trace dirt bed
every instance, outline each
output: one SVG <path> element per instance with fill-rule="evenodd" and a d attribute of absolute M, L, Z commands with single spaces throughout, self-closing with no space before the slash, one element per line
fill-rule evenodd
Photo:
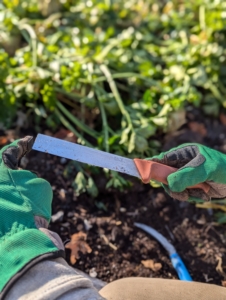
<path fill-rule="evenodd" d="M 164 235 L 177 249 L 188 269 L 192 277 L 196 281 L 213 283 L 221 285 L 224 277 L 220 271 L 224 266 L 226 247 L 225 225 L 220 226 L 214 222 L 213 211 L 197 208 L 192 204 L 173 200 L 165 194 L 162 188 L 156 189 L 142 183 L 135 179 L 129 178 L 134 181 L 132 187 L 128 192 L 107 191 L 103 188 L 104 184 L 102 177 L 96 178 L 101 192 L 96 199 L 91 199 L 86 193 L 76 198 L 72 187 L 73 175 L 69 181 L 63 175 L 66 162 L 59 158 L 46 154 L 32 152 L 29 157 L 28 169 L 38 171 L 40 175 L 51 183 L 54 192 L 53 209 L 53 215 L 63 210 L 63 216 L 57 221 L 50 224 L 50 229 L 58 232 L 64 242 L 70 239 L 71 235 L 82 230 L 88 234 L 87 242 L 92 249 L 90 254 L 82 254 L 74 266 L 105 281 L 109 282 L 122 277 L 135 276 L 170 278 L 178 278 L 165 250 L 152 238 L 140 230 L 134 227 L 134 222 L 140 222 L 152 226 Z M 188 117 L 188 123 L 178 131 L 165 137 L 163 141 L 165 150 L 185 142 L 196 142 L 206 144 L 226 153 L 226 127 L 222 122 L 202 117 L 197 121 L 196 110 L 191 113 Z M 144 267 L 141 262 L 150 259 L 161 264 L 161 268 L 157 271 Z M 70 262 L 70 251 L 67 250 L 67 261 Z M 100 203 L 106 210 L 98 208 Z"/>

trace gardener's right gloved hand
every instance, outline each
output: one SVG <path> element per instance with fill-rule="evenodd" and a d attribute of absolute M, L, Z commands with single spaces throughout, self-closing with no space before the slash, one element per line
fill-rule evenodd
<path fill-rule="evenodd" d="M 4 147 L 0 152 L 0 299 L 2 299 L 14 283 L 17 280 L 29 269 L 40 261 L 64 256 L 64 246 L 59 236 L 55 233 L 51 232 L 47 229 L 51 214 L 52 190 L 50 185 L 46 180 L 39 178 L 33 173 L 29 171 L 18 169 L 20 159 L 28 152 L 30 151 L 33 143 L 33 138 L 28 136 L 9 145 Z"/>
<path fill-rule="evenodd" d="M 220 152 L 199 144 L 184 144 L 149 159 L 173 167 L 180 169 L 176 172 L 171 174 L 167 177 L 168 185 L 163 184 L 164 189 L 174 198 L 183 201 L 187 200 L 200 199 L 207 201 L 214 199 L 226 198 L 226 155 Z M 202 189 L 188 189 L 186 188 L 203 182 L 208 182 L 210 188 L 207 194 Z"/>

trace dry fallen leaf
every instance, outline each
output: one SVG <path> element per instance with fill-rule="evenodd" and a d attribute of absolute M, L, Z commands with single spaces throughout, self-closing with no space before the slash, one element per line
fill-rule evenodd
<path fill-rule="evenodd" d="M 158 271 L 162 268 L 162 264 L 160 263 L 155 263 L 154 260 L 150 259 L 148 260 L 142 260 L 141 262 L 144 266 L 145 267 L 151 269 L 156 272 L 157 271 Z"/>
<path fill-rule="evenodd" d="M 76 264 L 75 263 L 79 257 L 79 252 L 81 252 L 84 254 L 93 252 L 92 251 L 92 250 L 86 242 L 87 235 L 83 232 L 79 232 L 75 234 L 74 233 L 71 237 L 71 241 L 64 247 L 71 250 L 70 260 L 72 264 Z"/>
<path fill-rule="evenodd" d="M 216 267 L 216 271 L 224 277 L 225 280 L 226 278 L 226 274 L 223 269 L 222 264 L 222 258 L 219 256 L 217 255 L 215 256 L 217 261 L 218 261 L 218 263 Z"/>

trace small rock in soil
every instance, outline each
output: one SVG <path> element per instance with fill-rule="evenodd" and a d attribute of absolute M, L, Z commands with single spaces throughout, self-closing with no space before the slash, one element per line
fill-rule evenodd
<path fill-rule="evenodd" d="M 66 164 L 67 163 L 67 159 L 65 158 L 61 158 L 60 161 L 61 164 Z"/>
<path fill-rule="evenodd" d="M 87 231 L 89 231 L 92 227 L 91 223 L 86 219 L 84 219 L 84 224 L 86 232 Z"/>
<path fill-rule="evenodd" d="M 70 218 L 74 217 L 74 212 L 68 212 L 67 217 Z"/>
<path fill-rule="evenodd" d="M 124 213 L 125 211 L 126 213 L 126 208 L 122 207 L 120 207 L 120 212 Z"/>
<path fill-rule="evenodd" d="M 60 189 L 59 194 L 61 199 L 64 200 L 65 200 L 66 196 L 66 191 L 64 189 Z"/>
<path fill-rule="evenodd" d="M 64 211 L 61 210 L 56 213 L 57 214 L 52 215 L 51 220 L 53 223 L 57 221 L 60 221 L 58 222 L 62 221 L 64 215 Z"/>
<path fill-rule="evenodd" d="M 61 224 L 63 227 L 69 227 L 70 225 L 70 223 L 69 222 L 66 222 Z"/>
<path fill-rule="evenodd" d="M 96 268 L 91 268 L 93 269 L 90 269 L 89 273 L 90 277 L 95 278 L 97 277 L 97 273 L 95 269 Z"/>

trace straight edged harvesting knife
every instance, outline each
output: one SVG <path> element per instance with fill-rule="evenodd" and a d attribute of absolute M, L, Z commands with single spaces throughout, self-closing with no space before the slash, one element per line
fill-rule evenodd
<path fill-rule="evenodd" d="M 149 183 L 151 179 L 162 183 L 167 184 L 167 177 L 172 173 L 176 172 L 177 169 L 169 166 L 158 163 L 153 161 L 140 159 L 131 159 L 116 155 L 106 152 L 98 150 L 78 144 L 66 141 L 41 134 L 38 135 L 33 145 L 32 149 L 43 152 L 73 160 L 95 166 L 108 169 L 127 174 L 140 178 L 144 183 Z M 187 188 L 199 188 L 208 193 L 210 186 L 206 183 L 201 183 Z"/>

